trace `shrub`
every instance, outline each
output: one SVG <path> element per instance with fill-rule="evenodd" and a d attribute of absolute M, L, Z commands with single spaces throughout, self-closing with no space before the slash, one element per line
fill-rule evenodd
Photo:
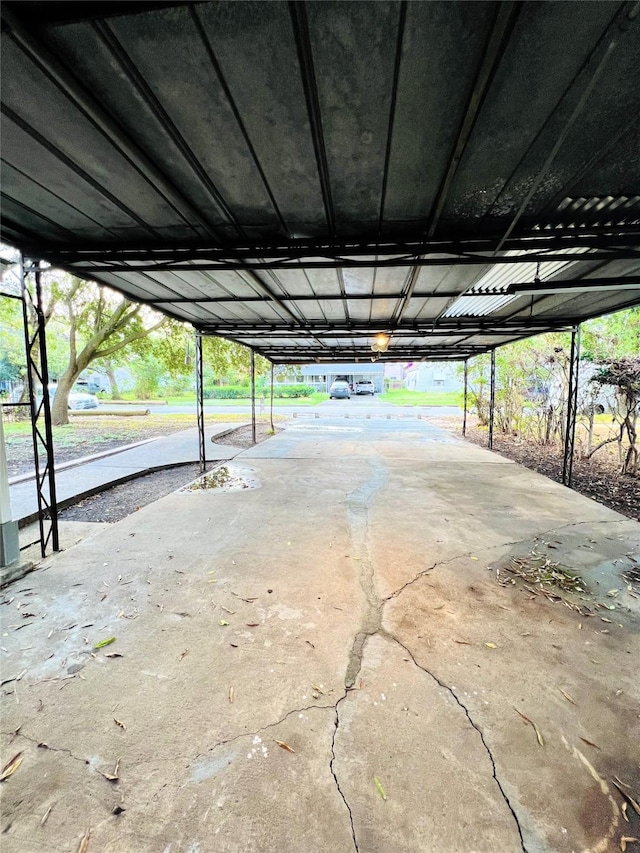
<path fill-rule="evenodd" d="M 213 386 L 204 388 L 203 394 L 205 399 L 245 399 L 250 397 L 250 387 L 244 386 L 237 386 L 225 385 L 221 386 Z M 294 385 L 274 385 L 274 397 L 279 398 L 304 398 L 309 397 L 315 392 L 312 386 L 300 384 Z M 256 397 L 268 397 L 270 394 L 270 387 L 260 384 L 256 388 Z"/>

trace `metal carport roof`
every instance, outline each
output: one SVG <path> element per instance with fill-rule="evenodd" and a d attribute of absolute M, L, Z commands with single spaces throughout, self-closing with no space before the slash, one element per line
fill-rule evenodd
<path fill-rule="evenodd" d="M 441 2 L 262 2 L 145 3 L 5 2 L 2 9 L 2 236 L 28 254 L 108 284 L 202 330 L 241 341 L 276 362 L 369 360 L 375 332 L 392 334 L 386 359 L 464 358 L 533 333 L 574 325 L 584 319 L 640 302 L 640 4 L 601 2 L 493 3 Z"/>

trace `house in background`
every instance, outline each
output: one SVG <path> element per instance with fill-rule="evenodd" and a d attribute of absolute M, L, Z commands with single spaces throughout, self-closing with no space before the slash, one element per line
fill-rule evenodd
<path fill-rule="evenodd" d="M 332 383 L 338 379 L 354 384 L 359 381 L 369 380 L 373 382 L 377 393 L 381 393 L 384 389 L 384 363 L 344 363 L 302 365 L 301 370 L 304 383 L 313 386 L 316 391 L 328 392 Z"/>
<path fill-rule="evenodd" d="M 463 387 L 462 377 L 458 375 L 458 367 L 457 363 L 441 362 L 428 362 L 410 363 L 405 367 L 405 386 L 407 390 L 426 392 L 440 392 L 461 391 Z"/>

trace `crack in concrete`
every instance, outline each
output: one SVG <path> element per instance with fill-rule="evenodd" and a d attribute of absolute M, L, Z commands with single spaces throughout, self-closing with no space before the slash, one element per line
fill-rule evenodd
<path fill-rule="evenodd" d="M 218 742 L 206 750 L 199 752 L 194 756 L 188 759 L 190 765 L 203 756 L 206 756 L 222 746 L 224 746 L 246 737 L 254 737 L 259 735 L 272 728 L 276 727 L 282 723 L 292 715 L 298 713 L 308 712 L 314 710 L 328 710 L 335 709 L 336 705 L 333 704 L 329 705 L 312 705 L 300 708 L 295 708 L 290 710 L 275 722 L 267 724 L 254 731 L 241 733 L 234 736 Z M 177 757 L 160 759 L 160 761 L 176 761 L 185 756 L 179 756 Z"/>
<path fill-rule="evenodd" d="M 51 746 L 45 742 L 30 736 L 20 731 L 16 732 L 15 730 L 10 732 L 0 732 L 0 734 L 5 736 L 22 738 L 36 745 L 36 746 L 44 751 L 49 751 L 65 753 L 70 757 L 86 765 L 90 765 L 90 760 L 77 756 L 68 748 L 55 747 Z"/>
<path fill-rule="evenodd" d="M 438 684 L 440 688 L 447 691 L 464 713 L 471 726 L 475 729 L 490 760 L 492 769 L 492 775 L 503 799 L 512 816 L 517 828 L 523 853 L 527 853 L 522 830 L 518 817 L 497 775 L 495 760 L 482 730 L 473 719 L 467 707 L 453 690 L 429 669 L 419 664 L 411 650 L 396 637 L 384 631 L 382 635 L 398 644 L 409 656 L 416 667 L 429 676 Z"/>
<path fill-rule="evenodd" d="M 470 557 L 520 544 L 523 540 L 516 540 L 489 546 L 471 551 L 467 551 L 442 560 L 437 561 L 432 565 L 421 571 L 413 578 L 405 583 L 399 588 L 383 599 L 383 605 L 393 598 L 397 598 L 405 589 L 431 572 L 439 566 L 446 565 L 459 559 Z"/>
<path fill-rule="evenodd" d="M 371 477 L 347 496 L 346 504 L 351 536 L 351 549 L 360 566 L 358 579 L 363 598 L 363 604 L 360 628 L 354 638 L 345 677 L 345 686 L 347 690 L 353 687 L 362 665 L 362 658 L 367 638 L 375 634 L 381 628 L 383 603 L 376 592 L 374 567 L 368 539 L 369 521 L 369 505 L 372 499 L 386 484 L 388 477 L 388 469 L 379 459 L 373 458 L 368 460 L 369 467 L 373 468 Z"/>
<path fill-rule="evenodd" d="M 350 825 L 354 848 L 356 853 L 360 853 L 356 837 L 353 815 L 352 810 L 340 785 L 334 766 L 337 759 L 335 751 L 335 742 L 340 722 L 339 717 L 339 705 L 347 696 L 346 692 L 336 703 L 334 707 L 335 717 L 334 730 L 331 743 L 331 749 L 332 757 L 330 763 L 330 770 L 339 794 L 344 803 L 349 815 Z"/>
<path fill-rule="evenodd" d="M 438 567 L 463 558 L 489 551 L 502 550 L 518 544 L 523 540 L 505 542 L 456 555 L 436 562 L 384 598 L 379 597 L 376 590 L 374 565 L 368 542 L 369 522 L 369 502 L 386 483 L 388 472 L 379 459 L 374 459 L 367 460 L 373 469 L 373 476 L 349 495 L 346 501 L 348 519 L 350 523 L 352 549 L 361 563 L 358 578 L 364 601 L 360 626 L 354 637 L 345 674 L 345 695 L 335 703 L 335 727 L 331 745 L 332 755 L 330 767 L 338 791 L 348 811 L 354 847 L 358 853 L 358 847 L 352 810 L 340 785 L 335 768 L 337 759 L 335 745 L 339 724 L 339 705 L 354 686 L 362 666 L 363 655 L 369 638 L 378 635 L 398 644 L 409 655 L 415 666 L 433 679 L 440 688 L 447 691 L 464 713 L 469 723 L 476 731 L 491 763 L 492 775 L 502 798 L 513 818 L 518 832 L 522 853 L 527 853 L 521 826 L 517 815 L 498 777 L 495 761 L 482 730 L 472 718 L 469 710 L 450 687 L 443 682 L 432 672 L 419 664 L 411 651 L 398 639 L 383 628 L 382 622 L 385 605 L 392 599 L 396 598 L 408 587 Z"/>

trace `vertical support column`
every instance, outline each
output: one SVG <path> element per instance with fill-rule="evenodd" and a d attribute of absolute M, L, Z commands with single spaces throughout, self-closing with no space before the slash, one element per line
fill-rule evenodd
<path fill-rule="evenodd" d="M 496 363 L 495 348 L 491 353 L 490 384 L 490 401 L 489 424 L 488 449 L 493 449 L 494 422 L 495 408 L 495 396 L 496 374 Z"/>
<path fill-rule="evenodd" d="M 52 431 L 47 352 L 46 345 L 46 326 L 42 298 L 41 272 L 37 262 L 30 262 L 25 270 L 25 260 L 21 255 L 20 274 L 23 314 L 23 323 L 32 432 L 41 552 L 42 557 L 46 556 L 46 550 L 50 541 L 54 551 L 59 551 L 58 513 L 55 477 L 53 435 Z M 35 283 L 35 295 L 30 288 L 28 281 L 31 275 Z M 44 532 L 47 520 L 50 528 Z"/>
<path fill-rule="evenodd" d="M 4 437 L 2 408 L 0 405 L 0 569 L 17 564 L 20 557 L 18 523 L 12 520 L 5 443 Z"/>
<path fill-rule="evenodd" d="M 465 359 L 464 364 L 464 398 L 463 419 L 462 434 L 464 438 L 466 435 L 467 420 L 468 404 L 468 361 L 469 360 Z"/>
<path fill-rule="evenodd" d="M 274 390 L 274 364 L 272 361 L 271 366 L 271 374 L 270 379 L 271 383 L 270 392 L 270 424 L 271 432 L 275 433 L 274 423 L 273 418 Z"/>
<path fill-rule="evenodd" d="M 196 384 L 196 406 L 200 470 L 203 474 L 206 470 L 206 450 L 205 437 L 204 414 L 203 364 L 202 339 L 200 332 L 196 330 L 195 337 Z"/>
<path fill-rule="evenodd" d="M 574 453 L 575 432 L 577 412 L 580 348 L 581 340 L 581 328 L 580 324 L 572 329 L 569 369 L 569 381 L 567 407 L 567 417 L 565 434 L 562 479 L 562 483 L 567 487 L 571 488 Z"/>
<path fill-rule="evenodd" d="M 255 355 L 253 350 L 250 350 L 250 360 L 251 382 L 251 410 L 252 432 L 252 440 L 253 444 L 256 444 L 256 420 L 255 397 Z"/>

